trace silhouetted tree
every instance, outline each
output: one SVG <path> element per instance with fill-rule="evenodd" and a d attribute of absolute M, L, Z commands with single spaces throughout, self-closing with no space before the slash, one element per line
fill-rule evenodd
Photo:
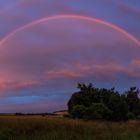
<path fill-rule="evenodd" d="M 107 108 L 103 103 L 92 103 L 91 106 L 87 107 L 85 111 L 84 110 L 85 113 L 83 117 L 83 118 L 88 119 L 110 119 L 111 117 L 112 111 Z"/>
<path fill-rule="evenodd" d="M 136 115 L 136 116 L 139 115 L 140 115 L 140 100 L 138 96 L 139 94 L 139 89 L 135 87 L 131 87 L 126 93 L 126 100 L 128 105 L 129 111 Z"/>
<path fill-rule="evenodd" d="M 137 117 L 140 116 L 140 100 L 138 96 L 139 94 L 139 89 L 135 87 L 131 87 L 125 94 L 121 94 L 117 91 L 115 91 L 115 88 L 108 89 L 104 88 L 95 88 L 91 83 L 87 85 L 86 85 L 83 83 L 78 83 L 78 86 L 77 86 L 80 90 L 80 91 L 73 94 L 68 102 L 68 110 L 71 115 L 75 118 L 80 118 L 99 119 L 108 119 L 117 121 L 121 120 L 125 120 L 131 118 Z M 83 112 L 82 110 L 83 108 Z"/>
<path fill-rule="evenodd" d="M 83 116 L 84 116 L 86 111 L 86 107 L 82 105 L 77 105 L 75 106 L 74 106 L 71 112 L 72 117 L 75 118 L 83 118 Z"/>

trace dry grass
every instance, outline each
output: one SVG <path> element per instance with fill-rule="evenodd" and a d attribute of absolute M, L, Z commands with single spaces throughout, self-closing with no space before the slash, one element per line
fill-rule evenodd
<path fill-rule="evenodd" d="M 67 118 L 57 117 L 52 117 L 32 116 L 0 116 L 0 140 L 140 140 L 140 121 L 133 121 L 114 123 L 116 122 L 95 121 L 91 121 L 75 120 Z"/>

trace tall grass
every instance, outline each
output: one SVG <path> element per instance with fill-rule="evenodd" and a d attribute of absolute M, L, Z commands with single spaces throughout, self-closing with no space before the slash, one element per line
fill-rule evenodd
<path fill-rule="evenodd" d="M 52 117 L 32 116 L 1 116 L 0 119 L 0 140 L 140 140 L 140 122 L 138 121 L 121 122 L 117 123 L 113 122 L 95 121 L 91 121 L 73 120 L 68 118 L 56 117 Z"/>

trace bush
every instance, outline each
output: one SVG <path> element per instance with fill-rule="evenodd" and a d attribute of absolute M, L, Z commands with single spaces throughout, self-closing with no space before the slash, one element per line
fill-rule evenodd
<path fill-rule="evenodd" d="M 136 117 L 134 113 L 130 112 L 128 112 L 127 115 L 127 119 L 135 119 Z"/>
<path fill-rule="evenodd" d="M 140 120 L 140 115 L 135 117 L 137 118 L 135 119 Z"/>
<path fill-rule="evenodd" d="M 85 114 L 84 118 L 91 119 L 109 119 L 111 115 L 111 110 L 110 110 L 102 103 L 93 103 L 90 107 L 86 108 Z"/>
<path fill-rule="evenodd" d="M 122 120 L 126 120 L 127 119 L 128 107 L 126 103 L 121 97 L 119 94 L 113 94 L 115 95 L 111 95 L 108 103 L 108 107 L 112 112 L 111 116 L 111 120 L 117 121 Z"/>
<path fill-rule="evenodd" d="M 84 114 L 85 116 L 86 107 L 82 105 L 78 105 L 74 106 L 71 112 L 72 117 L 75 118 L 83 118 Z"/>
<path fill-rule="evenodd" d="M 14 114 L 16 115 L 14 116 L 21 116 L 25 114 L 18 112 Z"/>
<path fill-rule="evenodd" d="M 68 113 L 67 113 L 63 115 L 63 117 L 68 118 L 70 118 L 72 116 Z"/>
<path fill-rule="evenodd" d="M 72 96 L 68 102 L 68 110 L 71 116 L 75 118 L 97 119 L 107 119 L 115 121 L 120 121 L 129 119 L 133 119 L 137 118 L 134 116 L 140 116 L 140 107 L 139 90 L 135 87 L 130 88 L 130 89 L 123 94 L 121 94 L 113 88 L 112 89 L 98 88 L 93 87 L 92 84 L 87 85 L 83 84 L 78 84 L 78 88 L 81 90 L 79 92 L 75 92 Z"/>

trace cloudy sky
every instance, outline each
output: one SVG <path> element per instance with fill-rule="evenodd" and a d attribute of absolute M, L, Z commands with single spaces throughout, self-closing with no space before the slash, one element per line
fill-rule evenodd
<path fill-rule="evenodd" d="M 37 112 L 62 110 L 67 108 L 66 104 L 72 93 L 77 90 L 76 88 L 77 82 L 93 83 L 97 87 L 105 87 L 109 88 L 114 87 L 120 91 L 124 91 L 131 86 L 135 86 L 140 87 L 140 0 L 11 0 L 0 0 L 0 112 Z"/>

